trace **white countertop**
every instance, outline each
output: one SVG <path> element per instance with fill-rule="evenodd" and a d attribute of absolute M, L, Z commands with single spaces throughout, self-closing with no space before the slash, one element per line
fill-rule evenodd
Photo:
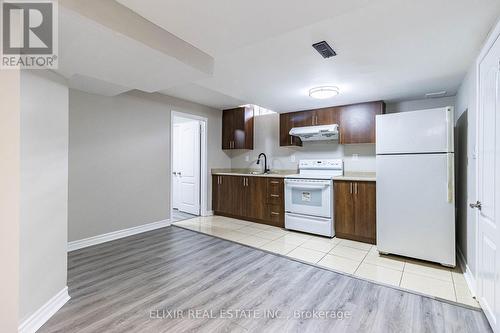
<path fill-rule="evenodd" d="M 333 177 L 333 180 L 352 181 L 371 181 L 375 182 L 376 180 L 376 176 L 375 172 L 346 172 L 343 176 L 339 176 Z"/>
<path fill-rule="evenodd" d="M 238 176 L 242 176 L 257 177 L 261 177 L 280 178 L 284 178 L 288 176 L 288 174 L 271 173 L 265 174 L 256 174 L 240 172 L 212 172 L 212 175 L 219 175 Z"/>
<path fill-rule="evenodd" d="M 212 175 L 220 175 L 237 176 L 260 177 L 281 178 L 285 178 L 296 174 L 298 173 L 290 170 L 284 170 L 276 171 L 276 173 L 262 174 L 251 174 L 250 171 L 246 171 L 239 169 L 232 170 L 220 169 L 212 170 Z M 341 176 L 337 176 L 333 177 L 333 180 L 348 181 L 376 181 L 376 176 L 375 172 L 346 172 Z"/>

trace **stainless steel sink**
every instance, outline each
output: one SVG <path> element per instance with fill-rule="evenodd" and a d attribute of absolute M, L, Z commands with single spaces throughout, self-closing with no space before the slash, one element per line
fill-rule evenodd
<path fill-rule="evenodd" d="M 272 172 L 268 172 L 264 173 L 259 171 L 253 171 L 249 172 L 249 174 L 256 175 L 270 175 L 275 173 Z"/>

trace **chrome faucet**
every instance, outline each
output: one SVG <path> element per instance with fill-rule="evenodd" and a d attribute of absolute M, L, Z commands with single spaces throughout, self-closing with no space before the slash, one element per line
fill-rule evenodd
<path fill-rule="evenodd" d="M 261 156 L 264 156 L 264 172 L 262 173 L 268 173 L 270 171 L 267 166 L 267 157 L 264 153 L 260 153 L 258 156 L 257 164 L 260 164 Z"/>

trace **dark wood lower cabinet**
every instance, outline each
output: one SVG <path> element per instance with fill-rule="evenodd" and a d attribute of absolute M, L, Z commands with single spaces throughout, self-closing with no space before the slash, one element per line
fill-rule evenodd
<path fill-rule="evenodd" d="M 351 181 L 334 181 L 335 226 L 336 237 L 350 239 L 369 243 L 376 244 L 376 182 Z"/>
<path fill-rule="evenodd" d="M 212 205 L 215 215 L 220 215 L 237 218 L 280 227 L 284 227 L 284 188 L 283 179 L 279 178 L 248 176 L 212 175 Z"/>

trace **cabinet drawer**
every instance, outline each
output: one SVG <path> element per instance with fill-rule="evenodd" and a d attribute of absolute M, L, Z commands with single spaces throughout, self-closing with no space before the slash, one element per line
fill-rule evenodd
<path fill-rule="evenodd" d="M 283 226 L 284 224 L 284 210 L 282 205 L 275 205 L 269 204 L 268 207 L 268 221 L 270 221 L 273 225 L 278 226 Z"/>
<path fill-rule="evenodd" d="M 272 204 L 281 205 L 283 201 L 283 194 L 284 190 L 283 185 L 284 187 L 283 179 L 273 178 L 267 180 L 267 203 Z"/>

